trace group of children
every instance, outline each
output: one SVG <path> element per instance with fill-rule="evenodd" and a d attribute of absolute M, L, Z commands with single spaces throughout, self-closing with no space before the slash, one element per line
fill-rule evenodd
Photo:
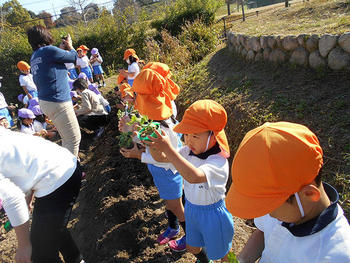
<path fill-rule="evenodd" d="M 266 123 L 247 133 L 235 155 L 232 167 L 233 184 L 225 198 L 226 186 L 229 176 L 228 158 L 230 151 L 224 129 L 227 122 L 226 110 L 214 100 L 197 100 L 185 112 L 180 123 L 175 119 L 176 107 L 173 102 L 181 89 L 171 79 L 171 74 L 167 65 L 157 62 L 151 62 L 145 65 L 129 86 L 125 81 L 122 74 L 119 75 L 117 93 L 123 101 L 123 106 L 132 107 L 142 116 L 147 116 L 150 122 L 159 124 L 160 129 L 147 136 L 147 140 L 141 140 L 140 125 L 131 124 L 130 112 L 119 120 L 119 130 L 123 132 L 133 132 L 134 147 L 130 149 L 123 148 L 119 151 L 125 158 L 135 158 L 146 164 L 152 176 L 161 198 L 165 200 L 168 227 L 156 240 L 161 244 L 168 244 L 173 251 L 186 250 L 194 254 L 198 263 L 221 259 L 222 262 L 229 262 L 228 256 L 231 249 L 234 232 L 234 224 L 232 215 L 247 219 L 254 218 L 257 228 L 238 257 L 239 263 L 254 262 L 260 258 L 260 262 L 350 262 L 350 228 L 341 208 L 337 203 L 339 198 L 335 189 L 321 180 L 321 169 L 323 165 L 323 153 L 317 137 L 305 126 L 287 122 Z M 176 240 L 182 226 L 185 235 Z M 183 142 L 179 139 L 183 136 Z"/>
<path fill-rule="evenodd" d="M 88 49 L 84 44 L 77 48 L 78 57 L 76 63 L 66 63 L 68 74 L 67 80 L 71 89 L 71 96 L 79 123 L 80 127 L 89 129 L 95 131 L 96 135 L 100 135 L 103 130 L 103 126 L 107 123 L 107 116 L 111 109 L 108 101 L 104 98 L 98 88 L 105 85 L 101 64 L 103 60 L 96 47 L 91 50 L 91 56 L 90 61 L 86 56 Z M 43 114 L 39 105 L 37 88 L 33 80 L 29 64 L 24 61 L 17 62 L 17 67 L 20 71 L 19 82 L 25 94 L 18 95 L 18 100 L 23 104 L 23 108 L 19 109 L 18 114 L 18 127 L 21 132 L 44 137 L 50 139 L 54 137 L 57 133 L 55 128 L 47 117 Z M 94 72 L 98 85 L 93 82 L 92 72 Z M 79 76 L 76 72 L 75 67 L 80 71 Z"/>
<path fill-rule="evenodd" d="M 186 110 L 180 123 L 176 119 L 177 110 L 174 101 L 180 92 L 180 87 L 171 79 L 172 75 L 168 66 L 159 62 L 150 62 L 140 69 L 138 57 L 134 49 L 127 49 L 123 58 L 128 64 L 128 70 L 120 70 L 115 91 L 122 101 L 118 107 L 126 112 L 119 122 L 118 127 L 121 132 L 132 133 L 134 145 L 131 149 L 121 148 L 120 153 L 127 158 L 135 158 L 146 164 L 161 198 L 165 200 L 168 226 L 156 239 L 159 244 L 167 244 L 174 251 L 189 251 L 196 257 L 197 263 L 207 263 L 217 259 L 228 263 L 234 234 L 234 225 L 233 216 L 244 218 L 254 218 L 257 228 L 238 257 L 239 263 L 254 262 L 260 258 L 260 262 L 350 262 L 350 227 L 341 207 L 337 204 L 339 197 L 335 189 L 321 180 L 321 171 L 323 164 L 323 152 L 316 135 L 303 125 L 287 122 L 266 123 L 252 130 L 246 134 L 235 154 L 231 169 L 233 182 L 226 197 L 226 186 L 230 172 L 228 160 L 230 153 L 228 141 L 224 130 L 227 123 L 227 113 L 219 103 L 209 99 L 196 101 Z M 86 46 L 81 46 L 77 50 L 84 63 L 79 63 L 80 73 L 76 80 L 71 81 L 71 94 L 73 102 L 80 96 L 82 107 L 76 111 L 79 119 L 79 115 L 89 116 L 80 119 L 79 123 L 90 129 L 98 122 L 98 126 L 106 123 L 106 107 L 102 102 L 98 88 L 92 85 L 92 76 L 88 72 L 91 65 L 83 59 Z M 25 92 L 28 97 L 28 108 L 21 109 L 18 114 L 23 125 L 35 125 L 27 119 L 34 119 L 36 111 L 40 117 L 40 110 L 35 103 L 35 94 L 25 78 L 29 74 L 25 64 L 21 63 L 19 67 L 24 76 Z M 141 132 L 145 128 L 144 123 L 131 123 L 132 114 L 148 117 L 148 124 L 160 129 L 152 129 L 153 133 L 142 137 Z M 97 55 L 95 62 L 102 63 L 102 59 Z M 183 236 L 178 239 L 181 225 Z M 98 50 L 93 49 L 92 54 L 98 54 Z"/>

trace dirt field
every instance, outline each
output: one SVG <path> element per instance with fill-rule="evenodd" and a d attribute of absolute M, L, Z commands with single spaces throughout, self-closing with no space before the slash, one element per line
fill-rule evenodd
<path fill-rule="evenodd" d="M 348 193 L 349 165 L 343 154 L 349 152 L 350 106 L 350 80 L 347 74 L 327 72 L 316 72 L 300 68 L 285 69 L 281 67 L 262 64 L 244 64 L 239 59 L 233 58 L 226 48 L 222 47 L 193 69 L 182 83 L 183 91 L 178 100 L 180 120 L 186 107 L 194 101 L 201 98 L 212 98 L 223 104 L 228 112 L 228 126 L 226 130 L 231 147 L 231 158 L 246 131 L 266 121 L 286 120 L 308 125 L 319 137 L 326 156 L 325 179 L 335 185 L 340 193 L 344 208 L 349 207 Z M 88 263 L 111 262 L 121 263 L 125 262 L 136 263 L 143 262 L 158 263 L 177 262 L 194 262 L 194 257 L 188 253 L 174 253 L 166 246 L 158 246 L 155 241 L 158 234 L 165 229 L 164 203 L 160 200 L 146 167 L 135 160 L 128 160 L 121 157 L 116 136 L 118 135 L 115 109 L 111 114 L 110 122 L 101 138 L 94 143 L 89 135 L 84 135 L 80 155 L 87 173 L 70 225 L 72 232 L 78 243 L 85 258 Z M 13 230 L 5 235 L 1 228 L 0 239 L 0 262 L 13 262 L 16 245 Z M 241 219 L 235 219 L 234 252 L 240 251 L 252 230 Z M 115 78 L 110 78 L 107 92 L 112 88 Z M 109 94 L 109 99 L 113 102 L 113 95 Z M 191 77 L 200 76 L 199 81 Z M 349 208 L 344 210 L 349 215 Z"/>

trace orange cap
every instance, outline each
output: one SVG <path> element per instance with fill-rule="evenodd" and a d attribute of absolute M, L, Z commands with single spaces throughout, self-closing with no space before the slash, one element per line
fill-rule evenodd
<path fill-rule="evenodd" d="M 143 69 L 137 76 L 134 80 L 133 87 L 133 91 L 137 93 L 135 107 L 142 115 L 145 115 L 149 118 L 153 120 L 164 120 L 169 118 L 172 114 L 171 100 L 168 96 L 165 91 L 166 83 L 165 79 L 158 73 L 150 69 Z"/>
<path fill-rule="evenodd" d="M 17 64 L 18 69 L 22 71 L 25 71 L 30 70 L 31 67 L 30 66 L 27 62 L 23 61 L 19 61 Z"/>
<path fill-rule="evenodd" d="M 225 109 L 218 103 L 212 100 L 198 100 L 191 105 L 185 112 L 182 121 L 173 128 L 174 131 L 180 133 L 184 134 L 188 134 L 199 133 L 207 131 L 213 131 L 215 137 L 217 141 L 221 147 L 221 149 L 225 151 L 228 157 L 230 152 L 228 143 L 226 135 L 224 129 L 227 122 L 227 115 Z"/>
<path fill-rule="evenodd" d="M 262 216 L 271 212 L 280 206 L 293 194 L 299 191 L 305 185 L 309 184 L 314 180 L 323 164 L 323 152 L 316 135 L 306 127 L 302 125 L 286 122 L 277 122 L 275 123 L 267 123 L 252 130 L 247 133 L 241 143 L 236 153 L 232 166 L 232 172 L 233 182 L 227 196 L 226 201 L 228 210 L 234 215 L 243 218 L 253 218 Z"/>
<path fill-rule="evenodd" d="M 124 54 L 124 58 L 122 59 L 126 60 L 129 56 L 132 56 L 136 58 L 137 60 L 138 58 L 136 55 L 136 51 L 133 49 L 128 49 L 126 50 L 125 50 Z"/>
<path fill-rule="evenodd" d="M 121 97 L 123 98 L 127 95 L 131 95 L 129 96 L 134 97 L 134 95 L 132 87 L 127 83 L 123 83 L 119 88 L 119 90 L 121 93 Z"/>
<path fill-rule="evenodd" d="M 80 45 L 78 48 L 79 50 L 79 48 L 84 51 L 86 51 L 90 49 L 88 47 L 84 45 Z"/>
<path fill-rule="evenodd" d="M 121 74 L 119 74 L 117 80 L 117 84 L 119 84 L 123 82 L 121 81 L 128 79 L 126 77 Z"/>
<path fill-rule="evenodd" d="M 160 74 L 167 82 L 166 88 L 165 91 L 167 93 L 171 100 L 175 100 L 180 91 L 180 87 L 169 78 L 172 76 L 172 75 L 169 68 L 166 64 L 158 62 L 148 62 L 143 68 L 143 69 L 147 69 L 148 68 L 153 70 Z"/>

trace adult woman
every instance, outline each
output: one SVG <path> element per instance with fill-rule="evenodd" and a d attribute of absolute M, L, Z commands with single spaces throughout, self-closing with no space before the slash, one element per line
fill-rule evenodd
<path fill-rule="evenodd" d="M 65 50 L 52 46 L 53 39 L 48 29 L 40 25 L 30 28 L 27 32 L 28 40 L 34 51 L 31 58 L 31 69 L 34 81 L 38 89 L 39 104 L 44 114 L 48 116 L 52 121 L 57 129 L 62 139 L 62 146 L 68 149 L 76 156 L 78 155 L 79 145 L 81 139 L 81 135 L 78 122 L 71 102 L 70 91 L 68 83 L 68 73 L 64 63 L 76 63 L 77 54 L 72 45 L 71 37 L 68 34 L 67 39 L 62 39 L 62 46 Z"/>
<path fill-rule="evenodd" d="M 61 252 L 66 263 L 83 262 L 78 248 L 69 232 L 66 228 L 72 208 L 80 190 L 82 173 L 76 157 L 66 149 L 42 138 L 12 131 L 0 127 L 0 199 L 11 223 L 15 230 L 18 242 L 18 249 L 15 257 L 16 262 L 27 263 L 32 262 L 39 263 L 60 262 L 58 252 Z M 31 231 L 29 235 L 29 212 L 25 198 L 25 194 L 30 198 L 26 199 L 30 201 L 33 194 L 36 198 L 33 213 Z"/>

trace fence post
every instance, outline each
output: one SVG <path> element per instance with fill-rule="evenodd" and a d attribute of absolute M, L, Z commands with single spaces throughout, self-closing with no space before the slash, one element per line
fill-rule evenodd
<path fill-rule="evenodd" d="M 226 39 L 226 30 L 225 17 L 221 18 L 223 19 L 224 27 L 224 36 Z"/>

